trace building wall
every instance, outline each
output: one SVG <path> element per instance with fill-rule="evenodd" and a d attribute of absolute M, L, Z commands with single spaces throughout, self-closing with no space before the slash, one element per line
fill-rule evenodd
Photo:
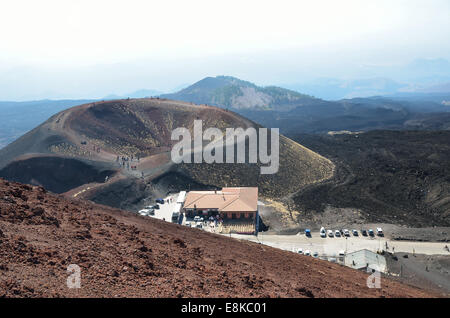
<path fill-rule="evenodd" d="M 238 212 L 217 212 L 223 220 L 224 219 L 234 219 L 251 220 L 255 220 L 257 215 L 256 211 L 240 211 Z M 184 213 L 186 213 L 187 216 L 192 217 L 196 215 L 203 215 L 203 211 L 207 211 L 210 209 L 196 209 L 196 211 L 183 209 Z"/>
<path fill-rule="evenodd" d="M 361 269 L 369 267 L 369 268 L 374 269 L 381 272 L 385 272 L 387 270 L 385 257 L 367 250 L 361 250 L 351 253 L 347 254 L 345 257 L 345 265 L 357 269 Z"/>
<path fill-rule="evenodd" d="M 256 216 L 256 212 L 248 211 L 242 211 L 240 212 L 220 212 L 221 217 L 224 219 L 250 219 L 254 220 Z"/>

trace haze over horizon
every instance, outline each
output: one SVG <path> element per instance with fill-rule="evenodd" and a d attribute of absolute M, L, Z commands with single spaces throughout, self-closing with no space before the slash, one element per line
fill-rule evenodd
<path fill-rule="evenodd" d="M 18 100 L 70 98 L 102 98 L 110 94 L 125 94 L 142 89 L 148 89 L 169 92 L 208 76 L 230 75 L 262 85 L 278 85 L 297 89 L 295 84 L 312 82 L 322 78 L 350 79 L 384 78 L 412 85 L 450 83 L 450 3 L 444 0 L 426 1 L 379 1 L 372 3 L 351 0 L 345 1 L 280 1 L 275 7 L 270 1 L 229 1 L 222 3 L 207 1 L 170 1 L 152 4 L 145 1 L 128 1 L 126 5 L 118 1 L 57 1 L 45 0 L 38 3 L 31 1 L 7 1 L 0 6 L 3 14 L 0 26 L 5 31 L 0 36 L 0 100 Z"/>

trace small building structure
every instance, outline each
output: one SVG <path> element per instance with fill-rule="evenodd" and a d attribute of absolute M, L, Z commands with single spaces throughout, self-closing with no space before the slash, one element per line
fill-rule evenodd
<path fill-rule="evenodd" d="M 366 249 L 361 249 L 363 250 L 356 251 L 345 255 L 344 264 L 349 267 L 356 269 L 362 270 L 362 269 L 366 270 L 371 269 L 381 272 L 386 272 L 387 268 L 386 261 L 385 257 L 381 255 Z"/>
<path fill-rule="evenodd" d="M 226 187 L 221 190 L 201 191 L 191 191 L 187 193 L 183 206 L 183 210 L 187 217 L 192 218 L 196 216 L 200 216 L 206 219 L 219 219 L 224 227 L 223 233 L 230 233 L 255 234 L 258 216 L 258 187 Z"/>

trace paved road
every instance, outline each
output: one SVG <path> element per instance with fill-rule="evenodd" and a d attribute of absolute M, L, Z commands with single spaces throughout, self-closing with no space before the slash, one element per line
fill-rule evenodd
<path fill-rule="evenodd" d="M 274 235 L 260 234 L 256 237 L 251 235 L 244 235 L 232 234 L 231 237 L 257 242 L 284 250 L 295 251 L 299 248 L 313 252 L 317 252 L 322 255 L 332 256 L 337 254 L 342 250 L 348 253 L 363 249 L 367 249 L 375 252 L 382 249 L 386 251 L 386 241 L 388 246 L 387 252 L 402 252 L 432 255 L 450 255 L 444 248 L 447 243 L 424 242 L 402 241 L 393 241 L 384 237 L 377 237 L 373 238 L 360 236 L 359 237 L 339 238 L 321 238 L 318 232 L 312 234 L 311 239 L 303 235 Z"/>

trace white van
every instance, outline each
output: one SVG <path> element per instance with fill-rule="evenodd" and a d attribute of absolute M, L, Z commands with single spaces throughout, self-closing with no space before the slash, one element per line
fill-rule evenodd
<path fill-rule="evenodd" d="M 384 234 L 381 228 L 377 228 L 376 231 L 378 236 L 384 236 Z"/>

